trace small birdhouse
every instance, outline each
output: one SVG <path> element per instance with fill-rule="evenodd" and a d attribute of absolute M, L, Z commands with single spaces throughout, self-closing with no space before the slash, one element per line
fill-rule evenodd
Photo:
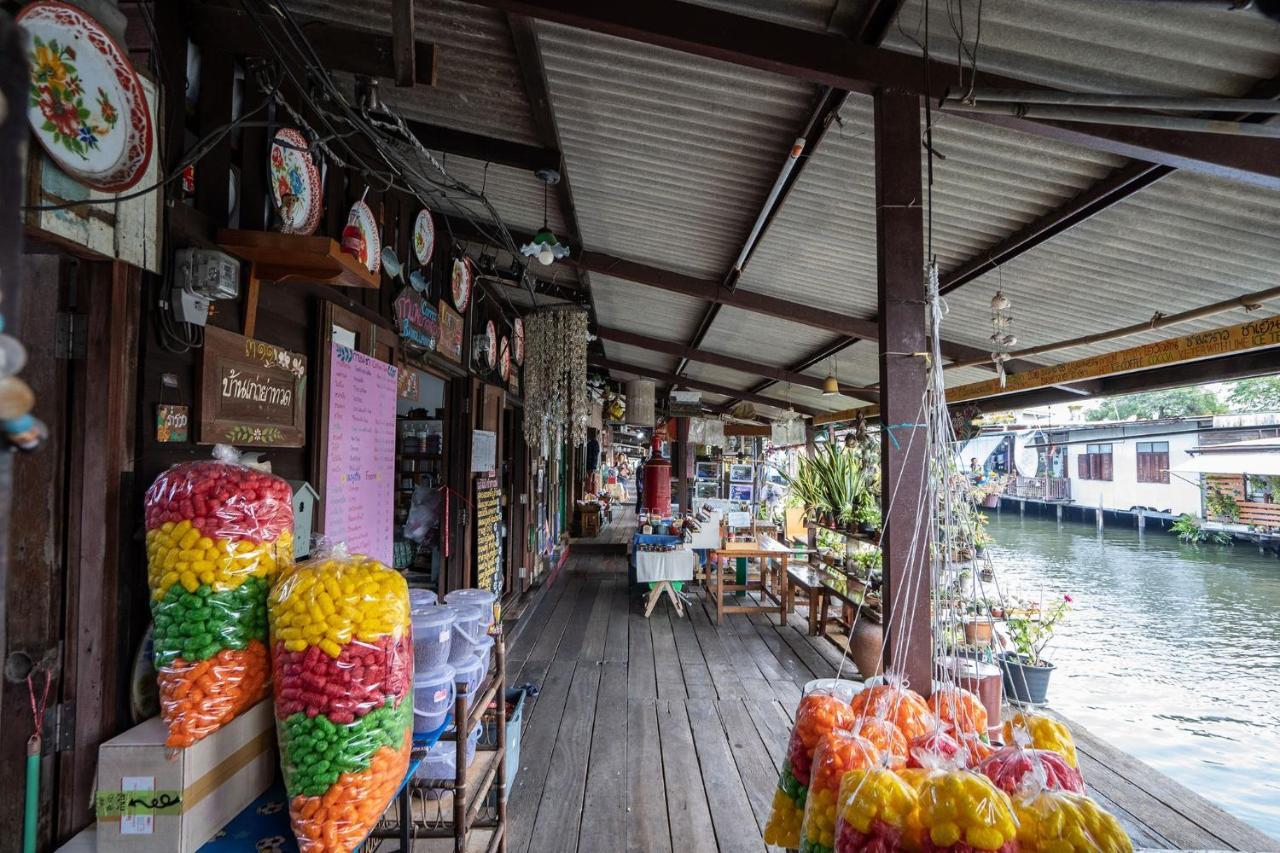
<path fill-rule="evenodd" d="M 294 521 L 294 557 L 297 562 L 310 555 L 312 541 L 313 519 L 318 493 L 308 482 L 300 480 L 290 480 L 289 483 L 292 488 L 292 498 Z"/>

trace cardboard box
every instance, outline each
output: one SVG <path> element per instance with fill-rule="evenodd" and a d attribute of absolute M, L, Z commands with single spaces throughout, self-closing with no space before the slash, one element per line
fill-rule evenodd
<path fill-rule="evenodd" d="M 158 716 L 100 745 L 97 784 L 97 850 L 138 853 L 192 853 L 270 786 L 275 776 L 277 759 L 272 701 L 268 698 L 208 737 L 185 749 L 171 750 L 164 745 L 168 730 Z"/>

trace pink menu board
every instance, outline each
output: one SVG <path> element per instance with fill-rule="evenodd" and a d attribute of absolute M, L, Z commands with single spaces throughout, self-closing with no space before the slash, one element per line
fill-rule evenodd
<path fill-rule="evenodd" d="M 393 558 L 395 435 L 397 368 L 334 342 L 330 370 L 327 475 L 323 499 L 325 538 L 346 543 L 349 552 L 366 554 L 390 566 Z"/>

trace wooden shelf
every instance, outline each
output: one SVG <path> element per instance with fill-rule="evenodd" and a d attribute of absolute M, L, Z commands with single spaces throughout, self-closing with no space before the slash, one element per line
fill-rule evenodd
<path fill-rule="evenodd" d="M 251 279 L 259 281 L 287 282 L 293 280 L 325 283 L 334 286 L 379 289 L 380 277 L 371 272 L 354 257 L 341 251 L 340 245 L 333 239 L 321 236 L 306 236 L 237 229 L 220 229 L 216 235 L 220 248 L 252 264 Z"/>
<path fill-rule="evenodd" d="M 847 538 L 878 544 L 880 537 L 878 532 L 875 534 L 864 534 L 854 530 L 848 530 L 810 522 L 805 525 L 809 528 L 825 530 Z"/>
<path fill-rule="evenodd" d="M 398 455 L 403 458 L 416 459 L 439 460 L 442 456 L 441 452 L 419 451 L 401 451 Z"/>

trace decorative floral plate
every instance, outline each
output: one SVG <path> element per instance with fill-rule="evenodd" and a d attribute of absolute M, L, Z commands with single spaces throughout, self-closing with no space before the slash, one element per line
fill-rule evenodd
<path fill-rule="evenodd" d="M 307 235 L 313 234 L 318 226 L 322 212 L 322 188 L 319 173 L 304 135 L 294 128 L 282 128 L 274 135 L 269 158 L 269 177 L 272 200 L 282 220 L 281 233 Z"/>
<path fill-rule="evenodd" d="M 494 323 L 491 319 L 486 326 L 485 332 L 488 343 L 486 359 L 489 369 L 493 369 L 498 361 L 496 328 Z"/>
<path fill-rule="evenodd" d="M 28 116 L 37 140 L 57 165 L 78 181 L 103 192 L 120 192 L 131 188 L 143 177 L 152 156 L 152 119 L 140 80 L 123 50 L 97 21 L 78 8 L 52 0 L 42 0 L 25 7 L 16 18 L 29 35 L 30 74 Z"/>
<path fill-rule="evenodd" d="M 426 266 L 429 262 L 434 249 L 435 237 L 435 230 L 433 220 L 429 210 L 423 209 L 416 218 L 413 233 L 413 245 L 415 254 L 420 266 Z"/>
<path fill-rule="evenodd" d="M 454 261 L 452 276 L 452 296 L 454 304 L 459 313 L 465 313 L 472 289 L 472 275 L 469 264 L 466 258 L 459 258 Z"/>
<path fill-rule="evenodd" d="M 381 267 L 381 243 L 376 220 L 372 211 L 366 202 L 360 200 L 353 205 L 349 214 L 348 225 L 355 225 L 360 231 L 363 241 L 363 250 L 357 257 L 371 273 L 377 274 Z"/>
<path fill-rule="evenodd" d="M 498 347 L 499 351 L 499 370 L 501 378 L 504 382 L 508 381 L 511 369 L 511 354 L 510 343 L 507 337 L 503 336 Z"/>
<path fill-rule="evenodd" d="M 513 330 L 513 354 L 514 360 L 517 365 L 522 366 L 524 360 L 525 338 L 525 333 L 523 319 L 519 317 L 514 319 Z"/>

